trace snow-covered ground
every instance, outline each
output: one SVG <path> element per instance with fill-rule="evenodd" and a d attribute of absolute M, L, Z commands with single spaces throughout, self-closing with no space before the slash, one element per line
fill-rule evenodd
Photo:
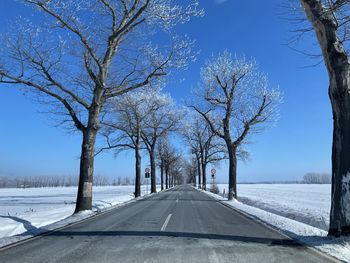
<path fill-rule="evenodd" d="M 331 185 L 327 184 L 323 185 L 309 184 L 237 184 L 238 200 L 242 203 L 268 211 L 272 213 L 286 217 L 324 230 L 328 230 L 331 199 Z M 224 190 L 227 195 L 228 184 L 219 184 L 220 193 L 222 194 Z"/>
<path fill-rule="evenodd" d="M 63 187 L 61 188 L 34 188 L 20 189 L 16 188 L 0 189 L 0 238 L 16 235 L 26 232 L 26 234 L 36 234 L 45 231 L 45 226 L 61 220 L 68 217 L 73 213 L 75 206 L 75 202 L 77 191 L 77 187 Z M 93 187 L 93 210 L 98 211 L 127 201 L 133 199 L 134 186 L 108 186 L 106 187 Z M 142 193 L 146 195 L 146 186 L 142 186 Z M 88 216 L 83 214 L 82 218 Z"/>
<path fill-rule="evenodd" d="M 330 185 L 294 184 L 237 184 L 238 201 L 228 201 L 222 198 L 224 190 L 227 195 L 228 184 L 219 184 L 220 196 L 208 193 L 228 205 L 240 210 L 255 219 L 278 229 L 287 235 L 311 247 L 321 251 L 346 262 L 350 262 L 350 238 L 335 238 L 327 237 L 327 230 L 329 222 L 331 187 Z"/>

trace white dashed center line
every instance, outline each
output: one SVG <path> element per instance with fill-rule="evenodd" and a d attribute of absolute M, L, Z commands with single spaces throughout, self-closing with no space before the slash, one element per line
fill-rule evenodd
<path fill-rule="evenodd" d="M 166 228 L 169 222 L 172 215 L 173 214 L 169 214 L 164 223 L 161 229 L 161 231 L 165 231 Z"/>

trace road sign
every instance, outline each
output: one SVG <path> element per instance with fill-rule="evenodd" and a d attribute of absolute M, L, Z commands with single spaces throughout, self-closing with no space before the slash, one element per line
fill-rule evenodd
<path fill-rule="evenodd" d="M 211 176 L 213 180 L 214 180 L 216 172 L 216 169 L 212 168 L 214 169 L 211 169 Z"/>
<path fill-rule="evenodd" d="M 150 169 L 149 168 L 145 168 L 145 178 L 150 178 Z"/>
<path fill-rule="evenodd" d="M 147 192 L 148 194 L 148 180 L 149 182 L 148 178 L 150 178 L 150 169 L 149 168 L 145 168 L 145 177 L 147 180 L 146 179 L 147 185 L 146 193 Z"/>

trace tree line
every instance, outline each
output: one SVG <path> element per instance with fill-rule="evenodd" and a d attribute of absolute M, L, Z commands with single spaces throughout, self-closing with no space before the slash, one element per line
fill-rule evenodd
<path fill-rule="evenodd" d="M 0 188 L 32 188 L 55 187 L 69 187 L 78 186 L 78 176 L 13 176 L 0 176 Z M 123 177 L 119 176 L 115 178 L 111 178 L 104 176 L 99 175 L 95 175 L 93 185 L 96 186 L 115 186 L 134 185 L 135 181 L 127 176 Z M 147 184 L 144 179 L 141 184 Z"/>

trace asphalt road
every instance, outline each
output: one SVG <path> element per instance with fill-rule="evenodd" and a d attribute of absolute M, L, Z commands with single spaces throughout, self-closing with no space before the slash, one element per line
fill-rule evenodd
<path fill-rule="evenodd" d="M 63 229 L 21 244 L 0 251 L 0 262 L 24 262 L 28 263 L 51 262 L 184 262 L 250 262 L 332 262 L 332 260 L 285 237 L 277 232 L 258 223 L 225 206 L 203 193 L 196 190 L 189 186 L 180 186 L 147 198 L 110 211 L 93 218 Z"/>

